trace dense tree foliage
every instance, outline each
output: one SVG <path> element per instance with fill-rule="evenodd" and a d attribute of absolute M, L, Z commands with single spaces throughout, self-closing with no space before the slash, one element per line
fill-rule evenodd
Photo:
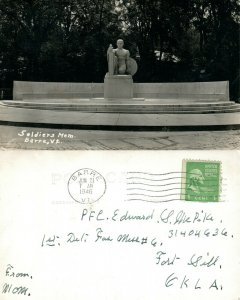
<path fill-rule="evenodd" d="M 0 0 L 0 88 L 10 88 L 13 80 L 69 81 L 102 82 L 107 69 L 106 60 L 106 51 L 110 43 L 114 43 L 119 36 L 125 40 L 126 48 L 130 49 L 131 55 L 138 60 L 139 70 L 135 77 L 135 81 L 144 82 L 165 81 L 196 81 L 229 80 L 232 98 L 239 99 L 239 7 L 239 0 L 90 0 Z"/>

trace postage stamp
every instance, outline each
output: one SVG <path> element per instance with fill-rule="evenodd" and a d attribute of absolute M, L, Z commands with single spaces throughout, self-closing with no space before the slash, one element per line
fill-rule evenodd
<path fill-rule="evenodd" d="M 212 161 L 190 160 L 183 160 L 182 169 L 181 192 L 181 199 L 189 201 L 212 202 L 216 202 L 220 201 L 221 185 L 221 161 Z"/>
<path fill-rule="evenodd" d="M 76 201 L 83 204 L 88 204 L 93 203 L 97 201 L 105 194 L 106 190 L 106 182 L 103 176 L 95 170 L 87 168 L 83 168 L 83 169 L 78 170 L 71 175 L 68 182 L 68 190 L 71 197 Z"/>

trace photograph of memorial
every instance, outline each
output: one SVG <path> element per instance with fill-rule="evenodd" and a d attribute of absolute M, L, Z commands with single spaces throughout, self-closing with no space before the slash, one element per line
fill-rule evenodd
<path fill-rule="evenodd" d="M 68 150 L 138 150 L 149 149 L 153 150 L 198 149 L 238 149 L 240 145 L 240 94 L 239 43 L 240 5 L 238 0 L 106 0 L 52 0 L 0 0 L 0 148 Z"/>

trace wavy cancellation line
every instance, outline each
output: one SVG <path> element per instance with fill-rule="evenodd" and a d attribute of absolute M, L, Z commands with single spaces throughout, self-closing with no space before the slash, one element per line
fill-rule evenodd
<path fill-rule="evenodd" d="M 181 197 L 183 197 L 183 199 L 186 194 L 180 194 L 182 195 L 175 194 L 179 196 L 179 198 L 167 199 L 145 199 L 138 197 L 126 199 L 125 201 L 140 201 L 144 202 L 159 203 L 163 203 L 175 201 L 194 201 L 196 200 L 191 200 L 181 199 Z M 223 201 L 225 200 L 220 200 Z"/>
<path fill-rule="evenodd" d="M 175 179 L 181 179 L 184 177 L 173 177 L 161 179 L 153 179 L 138 177 L 128 177 L 127 180 L 136 179 L 144 180 L 153 181 L 163 181 Z"/>
<path fill-rule="evenodd" d="M 132 177 L 128 177 L 125 179 L 130 180 L 144 180 L 156 182 L 157 181 L 161 182 L 162 181 L 177 179 L 189 179 L 185 176 L 178 177 L 174 177 L 159 179 L 152 179 L 140 177 L 135 177 L 136 176 Z M 218 181 L 220 180 L 217 178 L 215 179 L 204 179 L 204 181 L 211 182 L 209 181 L 213 182 Z"/>
<path fill-rule="evenodd" d="M 159 190 L 150 190 L 142 188 L 127 188 L 128 191 L 131 190 L 148 191 L 146 192 L 163 192 L 175 190 L 181 190 L 181 186 L 180 188 L 174 188 Z"/>
<path fill-rule="evenodd" d="M 158 187 L 164 186 L 175 185 L 181 185 L 181 182 L 166 183 L 164 184 L 150 184 L 138 182 L 129 182 L 131 183 L 127 183 L 127 185 L 141 185 L 145 186 Z"/>
<path fill-rule="evenodd" d="M 179 172 L 174 172 L 160 173 L 156 173 L 158 174 L 154 173 L 140 172 L 136 172 L 130 171 L 132 172 L 127 172 L 127 174 L 140 174 L 152 176 L 162 176 L 174 174 L 188 174 L 191 172 L 183 172 L 181 171 L 182 172 L 177 171 Z M 190 173 L 192 174 L 199 175 L 198 173 Z"/>
<path fill-rule="evenodd" d="M 162 195 L 151 195 L 140 193 L 130 193 L 126 195 L 129 196 L 140 196 L 154 198 L 159 198 L 157 197 L 161 198 L 165 197 L 174 196 L 180 195 L 181 194 L 177 193 Z"/>
<path fill-rule="evenodd" d="M 127 190 L 137 190 L 151 192 L 156 192 L 154 193 L 159 192 L 163 192 L 175 190 L 182 190 L 181 186 L 180 188 L 174 188 L 159 190 L 151 190 L 142 188 L 138 188 L 138 187 L 136 188 L 127 188 Z M 216 192 L 218 188 L 218 185 L 212 186 L 211 184 L 211 188 L 216 188 Z M 215 190 L 210 190 L 213 191 Z"/>
<path fill-rule="evenodd" d="M 163 200 L 157 201 L 159 200 L 149 200 L 138 198 L 134 198 L 132 199 L 128 199 L 125 201 L 138 201 L 147 202 L 158 203 L 162 203 L 176 201 L 183 201 L 183 200 L 179 198 L 177 199 L 169 199 Z"/>
<path fill-rule="evenodd" d="M 154 173 L 142 172 L 138 172 L 130 171 L 132 172 L 127 172 L 127 174 L 140 174 L 154 176 L 161 176 L 173 174 L 179 174 L 188 173 L 186 172 L 181 172 L 177 171 L 173 172 L 159 173 Z"/>

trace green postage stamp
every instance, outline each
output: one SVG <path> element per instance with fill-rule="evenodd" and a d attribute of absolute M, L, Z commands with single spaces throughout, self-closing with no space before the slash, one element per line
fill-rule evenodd
<path fill-rule="evenodd" d="M 221 162 L 217 161 L 212 161 L 190 160 L 183 160 L 182 170 L 181 191 L 181 199 L 189 201 L 212 202 L 220 201 L 221 183 Z"/>

